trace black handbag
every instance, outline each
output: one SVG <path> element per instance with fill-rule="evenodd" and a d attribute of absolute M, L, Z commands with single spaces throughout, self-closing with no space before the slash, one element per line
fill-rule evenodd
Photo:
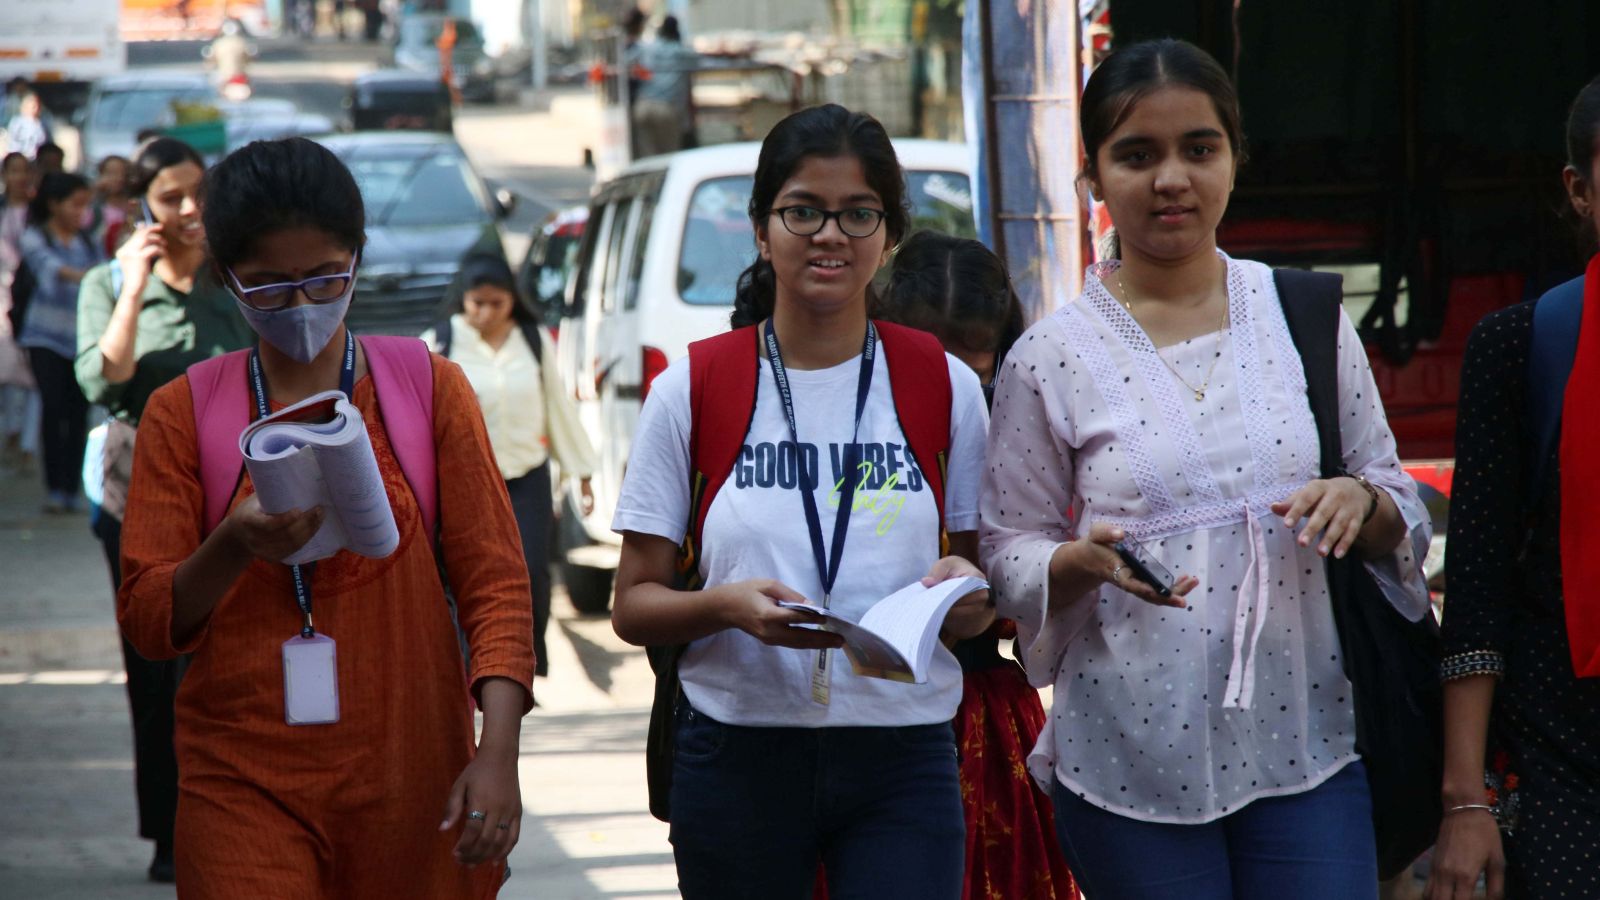
<path fill-rule="evenodd" d="M 1345 675 L 1352 683 L 1356 726 L 1355 745 L 1365 764 L 1370 791 L 1380 877 L 1389 879 L 1405 871 L 1435 841 L 1442 816 L 1443 734 L 1440 670 L 1441 642 L 1438 624 L 1431 612 L 1413 624 L 1394 608 L 1356 554 L 1326 560 L 1334 618 L 1341 645 Z M 1317 425 L 1323 478 L 1344 474 L 1338 421 L 1337 347 L 1342 303 L 1342 278 L 1336 275 L 1281 269 L 1273 275 L 1289 330 L 1304 366 L 1309 404 Z"/>
<path fill-rule="evenodd" d="M 680 660 L 688 645 L 647 646 L 646 652 L 656 679 L 646 744 L 648 807 L 653 817 L 664 822 L 670 822 L 670 799 L 675 758 L 676 714 L 683 695 L 678 672 Z"/>

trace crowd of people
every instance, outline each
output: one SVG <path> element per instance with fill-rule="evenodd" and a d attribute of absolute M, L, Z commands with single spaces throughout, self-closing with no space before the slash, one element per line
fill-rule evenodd
<path fill-rule="evenodd" d="M 613 523 L 623 540 L 612 621 L 619 637 L 651 649 L 666 701 L 648 805 L 665 817 L 684 897 L 1149 898 L 1376 898 L 1380 874 L 1369 777 L 1329 563 L 1355 557 L 1406 621 L 1432 616 L 1421 564 L 1432 527 L 1392 436 L 1357 330 L 1341 310 L 1310 337 L 1294 331 L 1299 297 L 1265 265 L 1222 253 L 1216 239 L 1246 144 L 1235 89 L 1220 65 L 1193 45 L 1164 39 L 1119 48 L 1094 71 L 1081 98 L 1082 184 L 1107 209 L 1116 237 L 1071 302 L 1029 327 L 1003 260 L 977 241 L 911 230 L 905 179 L 888 134 L 873 117 L 830 104 L 789 115 L 763 141 L 749 202 L 756 257 L 737 280 L 730 331 L 699 343 L 655 379 L 644 404 Z M 546 675 L 552 458 L 590 504 L 595 457 L 553 363 L 554 345 L 501 257 L 465 258 L 442 319 L 421 341 L 356 336 L 345 326 L 366 240 L 366 207 L 349 169 L 321 145 L 299 138 L 249 144 L 210 168 L 182 141 L 154 137 L 127 159 L 100 160 L 94 184 L 13 150 L 0 165 L 0 416 L 8 461 L 39 453 L 49 512 L 77 509 L 90 403 L 107 409 L 92 497 L 124 637 L 142 835 L 157 847 L 149 873 L 191 897 L 494 897 L 523 824 L 516 756 L 536 676 Z M 1600 497 L 1589 408 L 1600 377 L 1600 255 L 1582 278 L 1479 323 L 1463 371 L 1443 659 L 1445 747 L 1441 813 L 1429 897 L 1557 898 L 1600 896 L 1600 868 L 1586 858 L 1600 828 L 1594 716 L 1600 645 L 1587 511 Z M 395 551 L 288 564 L 329 514 L 319 507 L 267 513 L 238 451 L 238 426 L 335 389 L 360 413 L 399 535 Z M 924 682 L 908 683 L 849 665 L 816 606 L 851 620 L 902 587 L 970 576 L 986 583 L 949 607 Z M 1591 231 L 1600 223 L 1600 78 L 1578 95 L 1567 124 L 1569 202 Z M 1587 312 L 1556 388 L 1527 374 L 1550 356 L 1534 326 L 1551 309 Z M 1334 408 L 1319 416 L 1305 339 L 1333 347 Z M 327 692 L 334 715 L 304 725 L 293 691 Z M 740 459 L 774 459 L 774 478 L 736 473 Z"/>

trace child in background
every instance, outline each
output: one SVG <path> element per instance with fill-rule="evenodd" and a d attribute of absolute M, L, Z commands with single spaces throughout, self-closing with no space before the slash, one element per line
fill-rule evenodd
<path fill-rule="evenodd" d="M 953 649 L 964 673 L 964 689 L 954 726 L 961 756 L 960 775 L 966 823 L 966 880 L 962 898 L 1077 898 L 1079 894 L 1056 841 L 1050 799 L 1031 781 L 1024 763 L 1045 721 L 1043 705 L 1018 662 L 1000 653 L 1000 640 L 1014 638 L 1015 626 L 1002 619 L 980 636 L 958 642 Z M 948 353 L 969 365 L 979 376 L 986 398 L 992 398 L 993 381 L 1003 358 L 1025 328 L 1022 309 L 1002 261 L 979 241 L 922 231 L 906 241 L 898 251 L 886 292 L 873 311 L 875 317 L 934 333 Z"/>

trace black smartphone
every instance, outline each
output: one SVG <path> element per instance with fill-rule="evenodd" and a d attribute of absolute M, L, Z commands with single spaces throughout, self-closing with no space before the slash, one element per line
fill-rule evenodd
<path fill-rule="evenodd" d="M 143 224 L 147 226 L 152 226 L 156 224 L 147 202 L 145 199 L 141 198 L 139 201 Z"/>
<path fill-rule="evenodd" d="M 1171 596 L 1174 581 L 1173 576 L 1144 546 L 1131 537 L 1126 537 L 1112 546 L 1133 575 L 1154 590 L 1163 598 Z"/>

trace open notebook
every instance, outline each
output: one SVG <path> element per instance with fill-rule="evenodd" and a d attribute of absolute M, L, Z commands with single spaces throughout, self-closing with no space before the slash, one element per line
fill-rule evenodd
<path fill-rule="evenodd" d="M 400 538 L 361 412 L 339 391 L 324 391 L 251 424 L 240 434 L 240 448 L 263 510 L 271 514 L 320 506 L 326 511 L 323 524 L 310 541 L 283 562 L 298 565 L 330 557 L 344 549 L 372 558 L 386 557 L 396 549 Z"/>
<path fill-rule="evenodd" d="M 947 580 L 931 587 L 915 582 L 878 601 L 856 622 L 836 612 L 808 604 L 780 601 L 779 606 L 805 610 L 823 617 L 821 623 L 794 626 L 838 633 L 846 640 L 844 651 L 857 675 L 921 684 L 927 682 L 930 663 L 946 613 L 960 598 L 989 587 L 982 578 L 965 577 Z"/>

